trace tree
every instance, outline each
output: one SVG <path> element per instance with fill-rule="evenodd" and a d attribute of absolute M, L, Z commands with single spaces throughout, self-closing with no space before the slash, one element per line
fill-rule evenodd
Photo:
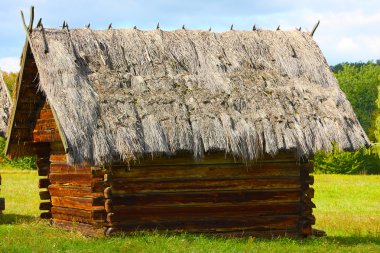
<path fill-rule="evenodd" d="M 373 116 L 377 109 L 376 100 L 378 96 L 378 90 L 380 71 L 380 66 L 372 62 L 368 62 L 367 64 L 344 64 L 342 69 L 335 74 L 341 88 L 345 93 L 353 108 L 363 128 L 371 140 L 371 141 L 375 141 L 376 138 L 373 126 L 375 124 Z"/>
<path fill-rule="evenodd" d="M 372 130 L 373 128 L 374 137 L 376 141 L 376 143 L 374 143 L 372 148 L 373 152 L 373 153 L 377 153 L 380 159 L 380 84 L 378 87 L 378 97 L 376 103 L 377 101 L 377 109 L 373 115 L 374 117 L 373 123 L 371 127 Z M 380 77 L 379 75 L 379 79 L 380 81 Z"/>
<path fill-rule="evenodd" d="M 18 73 L 11 72 L 7 73 L 8 72 L 3 72 L 3 78 L 8 87 L 9 90 L 12 95 L 12 93 L 14 88 L 17 80 L 17 77 Z"/>

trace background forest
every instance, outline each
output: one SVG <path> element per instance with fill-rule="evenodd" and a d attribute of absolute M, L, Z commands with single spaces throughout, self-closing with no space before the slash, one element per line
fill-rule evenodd
<path fill-rule="evenodd" d="M 348 152 L 340 150 L 335 147 L 331 153 L 317 153 L 314 158 L 314 167 L 316 172 L 322 173 L 355 174 L 380 174 L 380 147 L 378 143 L 380 142 L 380 60 L 365 63 L 361 62 L 353 63 L 341 63 L 331 67 L 339 83 L 340 87 L 345 93 L 353 108 L 361 124 L 374 146 L 370 148 L 363 148 L 355 152 Z M 2 151 L 5 143 L 5 139 L 0 139 L 0 162 L 13 166 L 26 169 L 36 169 L 34 158 L 29 157 L 13 160 L 6 159 Z M 8 73 L 4 72 L 4 79 L 11 93 L 13 92 L 17 78 L 17 73 Z"/>

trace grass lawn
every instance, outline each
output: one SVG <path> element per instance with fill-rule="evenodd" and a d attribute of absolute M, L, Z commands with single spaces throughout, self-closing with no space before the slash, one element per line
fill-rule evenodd
<path fill-rule="evenodd" d="M 50 226 L 48 221 L 39 219 L 39 200 L 37 184 L 38 177 L 35 171 L 30 172 L 6 168 L 1 168 L 0 172 L 3 179 L 0 196 L 6 198 L 6 209 L 3 215 L 0 215 L 0 252 L 380 252 L 380 176 L 373 176 L 357 175 L 353 176 L 339 175 L 315 175 L 315 197 L 314 201 L 317 206 L 315 213 L 317 224 L 313 227 L 327 231 L 328 236 L 323 238 L 310 238 L 305 240 L 287 239 L 286 238 L 270 240 L 252 238 L 234 239 L 215 238 L 202 235 L 181 234 L 177 235 L 152 233 L 137 234 L 132 236 L 105 238 L 89 238 L 75 232 L 68 232 Z"/>

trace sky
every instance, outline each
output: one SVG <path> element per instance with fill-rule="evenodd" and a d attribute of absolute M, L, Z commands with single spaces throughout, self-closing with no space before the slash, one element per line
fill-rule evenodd
<path fill-rule="evenodd" d="M 4 71 L 19 71 L 19 60 L 25 40 L 25 33 L 20 16 L 20 10 L 24 11 L 26 21 L 29 22 L 29 10 L 31 5 L 35 5 L 35 24 L 41 17 L 45 27 L 59 28 L 66 19 L 70 28 L 80 28 L 89 23 L 92 29 L 106 29 L 112 21 L 113 28 L 131 28 L 136 25 L 139 29 L 146 30 L 155 29 L 159 21 L 161 30 L 175 30 L 185 25 L 187 29 L 210 29 L 217 32 L 228 30 L 233 23 L 235 30 L 250 30 L 255 23 L 257 28 L 275 30 L 279 24 L 281 30 L 290 30 L 301 27 L 303 31 L 311 31 L 315 23 L 320 20 L 320 24 L 314 35 L 314 39 L 320 47 L 330 65 L 345 62 L 367 61 L 380 59 L 380 0 L 374 0 L 271 0 L 190 0 L 186 1 L 162 0 L 151 1 L 137 0 L 103 0 L 74 0 L 0 0 L 0 69 Z"/>

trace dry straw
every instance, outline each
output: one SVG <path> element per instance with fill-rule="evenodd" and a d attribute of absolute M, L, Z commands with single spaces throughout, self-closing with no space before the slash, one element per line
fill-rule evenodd
<path fill-rule="evenodd" d="M 34 29 L 30 35 L 32 49 L 39 72 L 40 86 L 56 113 L 69 146 L 71 162 L 104 165 L 120 159 L 128 160 L 135 159 L 144 154 L 172 154 L 184 150 L 192 152 L 197 159 L 209 151 L 220 150 L 247 160 L 255 160 L 264 153 L 275 155 L 281 150 L 294 150 L 299 157 L 308 156 L 319 150 L 332 150 L 332 142 L 344 149 L 354 150 L 369 143 L 367 138 L 343 92 L 339 88 L 336 80 L 319 48 L 308 33 L 297 31 L 268 31 L 264 30 L 246 31 L 233 30 L 221 33 L 182 29 L 170 32 L 161 30 L 143 31 L 136 29 L 94 31 L 90 29 Z M 45 53 L 46 42 L 50 52 Z"/>
<path fill-rule="evenodd" d="M 0 136 L 5 137 L 7 129 L 9 115 L 10 111 L 11 103 L 11 98 L 7 87 L 3 79 L 3 76 L 1 70 L 0 72 Z"/>

